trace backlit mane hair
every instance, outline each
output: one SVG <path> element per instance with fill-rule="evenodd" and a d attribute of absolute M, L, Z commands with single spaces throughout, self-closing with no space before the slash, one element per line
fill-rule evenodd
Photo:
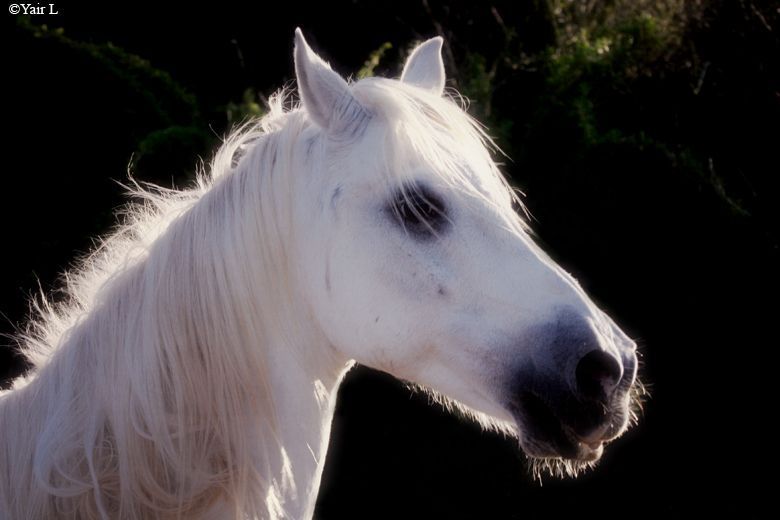
<path fill-rule="evenodd" d="M 263 446 L 249 442 L 260 437 L 267 448 L 277 436 L 277 424 L 262 345 L 285 324 L 290 311 L 285 239 L 289 222 L 279 206 L 289 195 L 289 154 L 306 124 L 303 111 L 283 112 L 284 93 L 273 96 L 267 116 L 231 134 L 216 154 L 207 173 L 199 173 L 195 187 L 182 191 L 136 186 L 132 193 L 143 201 L 124 208 L 124 224 L 65 278 L 65 302 L 55 305 L 42 298 L 33 308 L 38 317 L 21 337 L 22 350 L 38 379 L 29 376 L 16 380 L 14 390 L 39 382 L 35 398 L 50 405 L 33 408 L 41 415 L 32 422 L 44 429 L 35 444 L 22 441 L 35 432 L 7 428 L 8 443 L 29 451 L 13 458 L 11 473 L 18 482 L 36 481 L 58 499 L 30 501 L 41 509 L 30 512 L 29 518 L 46 518 L 66 512 L 78 518 L 188 518 L 205 512 L 219 499 L 237 506 L 238 518 L 266 516 L 272 483 L 265 480 Z M 0 422 L 13 425 L 17 415 L 30 413 L 6 397 Z"/>

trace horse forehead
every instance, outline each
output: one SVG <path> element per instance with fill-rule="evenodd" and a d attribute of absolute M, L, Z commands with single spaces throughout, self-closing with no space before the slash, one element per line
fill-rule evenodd
<path fill-rule="evenodd" d="M 433 186 L 447 187 L 456 184 L 464 184 L 484 196 L 495 195 L 496 186 L 488 164 L 478 158 L 472 157 L 456 146 L 446 146 L 446 138 L 436 150 L 425 153 L 403 137 L 396 136 L 394 130 L 386 128 L 393 123 L 377 118 L 372 118 L 360 135 L 353 139 L 335 143 L 329 158 L 332 173 L 330 177 L 332 190 L 338 185 L 348 187 L 359 184 L 365 189 L 372 186 L 378 189 L 385 189 L 390 185 L 421 181 Z"/>

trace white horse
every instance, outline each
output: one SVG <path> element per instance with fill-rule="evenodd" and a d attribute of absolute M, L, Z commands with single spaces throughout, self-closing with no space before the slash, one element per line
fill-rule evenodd
<path fill-rule="evenodd" d="M 7 520 L 55 518 L 311 518 L 325 458 L 337 387 L 354 360 L 422 386 L 487 426 L 516 436 L 529 457 L 551 462 L 551 469 L 573 473 L 599 459 L 604 445 L 626 429 L 637 364 L 634 343 L 590 301 L 578 284 L 535 245 L 513 207 L 513 194 L 491 158 L 491 143 L 478 124 L 442 92 L 445 80 L 440 37 L 423 42 L 409 57 L 400 80 L 370 78 L 349 84 L 312 52 L 298 29 L 295 47 L 295 67 L 302 106 L 285 112 L 282 94 L 273 99 L 268 116 L 229 137 L 193 190 L 137 190 L 145 202 L 130 209 L 128 221 L 67 279 L 67 303 L 38 305 L 40 316 L 20 341 L 34 368 L 0 396 L 0 518 Z"/>

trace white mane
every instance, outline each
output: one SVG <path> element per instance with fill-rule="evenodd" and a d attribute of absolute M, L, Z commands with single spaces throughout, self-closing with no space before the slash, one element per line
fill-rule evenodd
<path fill-rule="evenodd" d="M 125 209 L 125 223 L 74 271 L 66 275 L 65 301 L 57 305 L 44 300 L 35 306 L 38 316 L 22 339 L 22 351 L 33 366 L 32 375 L 15 381 L 14 390 L 36 383 L 35 396 L 49 406 L 40 406 L 32 426 L 45 428 L 36 443 L 21 442 L 37 433 L 23 429 L 6 429 L 6 442 L 30 451 L 14 455 L 11 473 L 20 482 L 37 480 L 55 497 L 57 512 L 71 511 L 77 518 L 141 518 L 196 517 L 219 500 L 226 500 L 250 517 L 264 516 L 267 489 L 260 446 L 248 444 L 247 430 L 268 441 L 277 437 L 275 412 L 262 347 L 271 331 L 283 326 L 286 306 L 285 214 L 277 206 L 288 194 L 288 153 L 306 124 L 302 111 L 282 112 L 283 95 L 276 95 L 265 118 L 232 134 L 216 154 L 207 175 L 200 175 L 194 188 L 183 191 L 137 188 L 134 194 L 144 200 Z M 0 406 L 0 423 L 10 425 L 29 410 L 17 408 L 10 392 Z M 47 500 L 39 500 L 40 511 L 31 511 L 29 518 L 52 517 Z M 239 154 L 245 155 L 237 166 L 232 163 Z M 250 261 L 263 265 L 259 271 Z"/>

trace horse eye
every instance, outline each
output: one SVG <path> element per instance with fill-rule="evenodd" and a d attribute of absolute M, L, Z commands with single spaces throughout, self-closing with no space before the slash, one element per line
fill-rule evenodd
<path fill-rule="evenodd" d="M 436 194 L 426 188 L 415 186 L 399 192 L 390 204 L 389 209 L 392 213 L 398 225 L 419 238 L 425 238 L 437 235 L 444 230 L 449 221 L 444 203 Z"/>

